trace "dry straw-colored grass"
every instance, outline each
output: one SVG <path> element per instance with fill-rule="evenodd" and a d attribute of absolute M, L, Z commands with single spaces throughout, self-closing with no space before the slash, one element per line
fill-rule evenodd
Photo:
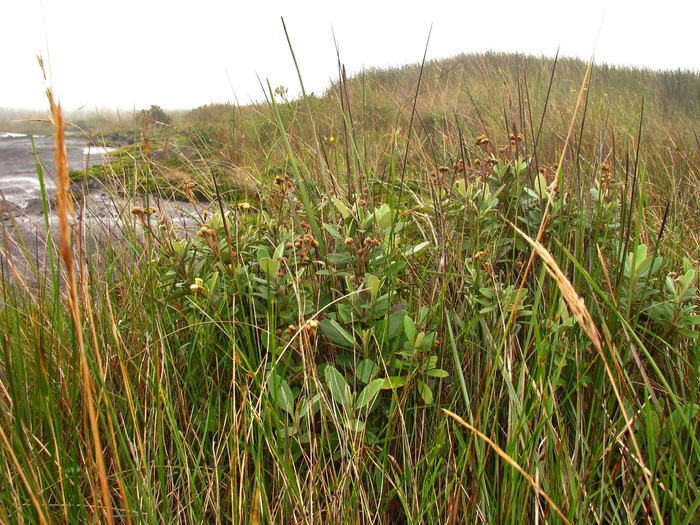
<path fill-rule="evenodd" d="M 96 466 L 102 500 L 102 518 L 110 525 L 114 523 L 108 476 L 100 434 L 96 407 L 97 397 L 86 355 L 86 348 L 83 334 L 75 262 L 73 257 L 72 224 L 75 220 L 65 143 L 65 127 L 60 104 L 55 101 L 52 91 L 49 87 L 46 92 L 51 110 L 51 116 L 56 138 L 56 145 L 54 155 L 57 172 L 57 214 L 59 222 L 59 251 L 66 267 L 66 277 L 68 281 L 69 302 L 80 359 L 82 375 L 83 402 L 88 411 L 90 429 L 94 453 L 92 460 Z"/>

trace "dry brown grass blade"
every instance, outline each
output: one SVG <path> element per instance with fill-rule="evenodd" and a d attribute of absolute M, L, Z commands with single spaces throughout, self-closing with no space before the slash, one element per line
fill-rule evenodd
<path fill-rule="evenodd" d="M 581 327 L 587 334 L 598 352 L 602 351 L 602 345 L 600 336 L 597 328 L 590 314 L 583 301 L 576 292 L 566 276 L 565 276 L 548 250 L 538 241 L 531 238 L 516 226 L 509 222 L 512 228 L 516 230 L 533 248 L 544 262 L 548 273 L 557 283 L 567 304 Z"/>
<path fill-rule="evenodd" d="M 57 213 L 59 221 L 59 249 L 67 269 L 69 282 L 74 281 L 73 272 L 73 261 L 71 247 L 70 218 L 74 218 L 74 212 L 70 189 L 70 184 L 65 145 L 65 137 L 64 124 L 60 104 L 56 104 L 51 89 L 47 89 L 47 96 L 51 107 L 52 121 L 56 135 L 56 147 L 54 153 L 57 172 L 57 187 L 56 191 Z"/>
<path fill-rule="evenodd" d="M 460 424 L 475 434 L 486 443 L 507 463 L 521 474 L 535 491 L 546 500 L 550 506 L 561 518 L 565 523 L 570 524 L 570 522 L 560 509 L 549 496 L 525 470 L 510 456 L 487 436 L 465 421 L 459 416 L 446 409 L 442 409 L 446 414 L 451 417 Z"/>
<path fill-rule="evenodd" d="M 64 124 L 60 104 L 56 103 L 51 89 L 47 88 L 46 93 L 50 105 L 52 120 L 56 138 L 56 147 L 54 153 L 57 172 L 57 212 L 59 223 L 59 251 L 66 267 L 70 308 L 73 320 L 76 339 L 79 348 L 83 383 L 83 401 L 88 410 L 95 460 L 97 468 L 103 505 L 104 518 L 109 525 L 114 523 L 109 487 L 107 471 L 103 455 L 98 423 L 98 416 L 95 409 L 96 397 L 92 378 L 87 360 L 81 320 L 78 296 L 78 290 L 73 257 L 71 237 L 71 219 L 74 219 L 74 213 L 66 153 Z"/>
<path fill-rule="evenodd" d="M 39 501 L 40 491 L 34 489 L 39 486 L 32 470 L 28 470 L 22 466 L 14 452 L 13 447 L 2 426 L 0 426 L 0 440 L 4 448 L 4 453 L 9 455 L 9 458 L 28 494 L 38 518 L 38 523 L 42 525 L 48 522 L 42 511 L 46 504 L 43 500 Z"/>
<path fill-rule="evenodd" d="M 538 254 L 545 262 L 547 271 L 556 281 L 562 293 L 567 304 L 581 327 L 590 338 L 602 361 L 625 420 L 625 425 L 642 468 L 647 488 L 651 497 L 656 517 L 662 522 L 662 517 L 656 496 L 652 486 L 650 472 L 641 461 L 642 455 L 635 435 L 632 429 L 632 422 L 627 413 L 622 397 L 611 368 L 604 354 L 599 332 L 587 308 L 548 250 L 538 241 L 531 238 L 516 226 L 508 222 L 534 249 L 533 254 Z M 613 348 L 611 342 L 607 341 L 609 348 Z M 621 375 L 620 368 L 616 366 L 617 372 Z"/>
<path fill-rule="evenodd" d="M 254 495 L 253 502 L 253 507 L 251 515 L 251 525 L 259 525 L 260 503 L 261 497 L 259 488 L 257 488 Z"/>

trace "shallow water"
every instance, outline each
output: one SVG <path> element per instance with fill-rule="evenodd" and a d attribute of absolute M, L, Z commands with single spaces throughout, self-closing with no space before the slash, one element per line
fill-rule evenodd
<path fill-rule="evenodd" d="M 4 197 L 5 201 L 17 210 L 24 211 L 41 203 L 41 194 L 35 158 L 30 136 L 5 132 L 0 132 L 0 200 Z M 83 169 L 92 165 L 104 162 L 105 155 L 110 149 L 91 147 L 84 138 L 69 138 L 65 141 L 69 169 Z M 36 136 L 34 142 L 43 172 L 47 191 L 51 199 L 55 191 L 55 180 L 56 172 L 54 158 L 55 141 L 52 137 Z"/>

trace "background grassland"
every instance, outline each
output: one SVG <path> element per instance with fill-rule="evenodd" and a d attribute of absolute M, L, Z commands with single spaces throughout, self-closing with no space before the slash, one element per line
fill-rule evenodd
<path fill-rule="evenodd" d="M 122 213 L 116 227 L 72 228 L 73 250 L 54 251 L 68 237 L 49 238 L 46 259 L 38 262 L 4 222 L 0 324 L 3 377 L 0 406 L 0 520 L 10 523 L 221 523 L 693 523 L 700 505 L 698 423 L 698 241 L 697 186 L 699 77 L 693 72 L 656 72 L 587 65 L 579 61 L 488 54 L 467 55 L 389 70 L 372 70 L 338 83 L 323 94 L 289 100 L 284 89 L 269 90 L 267 103 L 247 106 L 211 105 L 182 114 L 166 126 L 141 119 L 143 142 L 123 151 L 101 175 Z M 195 209 L 192 235 L 179 232 L 161 204 L 174 196 L 188 198 Z M 29 280 L 14 272 L 21 264 L 38 269 Z"/>

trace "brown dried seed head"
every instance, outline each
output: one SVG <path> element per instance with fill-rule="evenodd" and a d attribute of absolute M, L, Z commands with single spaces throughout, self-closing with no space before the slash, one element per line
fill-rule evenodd
<path fill-rule="evenodd" d="M 484 134 L 481 134 L 476 140 L 476 145 L 487 145 L 490 143 L 490 139 Z"/>

